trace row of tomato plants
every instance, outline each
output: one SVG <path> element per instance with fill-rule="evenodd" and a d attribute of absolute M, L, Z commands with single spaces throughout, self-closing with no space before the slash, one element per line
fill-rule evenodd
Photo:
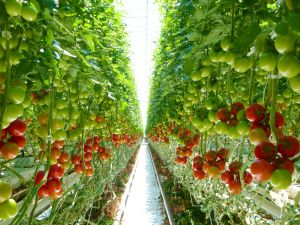
<path fill-rule="evenodd" d="M 80 194 L 90 182 L 100 185 L 98 189 L 89 189 L 90 199 L 101 195 L 101 187 L 112 179 L 125 163 L 141 137 L 140 117 L 133 78 L 127 53 L 128 48 L 124 26 L 121 21 L 121 14 L 117 11 L 114 1 L 104 0 L 100 2 L 90 1 L 81 1 L 75 2 L 46 0 L 42 1 L 1 0 L 0 5 L 0 124 L 1 129 L 0 144 L 0 169 L 5 175 L 9 172 L 19 177 L 14 160 L 29 156 L 34 157 L 36 170 L 31 182 L 24 184 L 27 193 L 18 212 L 16 201 L 12 197 L 13 189 L 9 176 L 0 181 L 0 220 L 10 220 L 10 224 L 20 224 L 24 219 L 34 224 L 34 212 L 41 198 L 52 198 L 53 202 L 50 224 L 57 224 L 55 211 L 65 216 L 71 208 L 59 212 L 60 207 L 65 208 L 61 199 L 71 193 Z M 62 184 L 63 178 L 73 172 L 83 176 L 77 185 L 65 190 Z M 84 218 L 87 208 L 78 207 L 76 213 L 71 219 L 75 221 Z M 106 168 L 102 161 L 107 161 L 110 169 L 106 171 L 105 177 L 100 177 L 101 168 Z M 34 206 L 28 216 L 27 211 L 32 202 Z M 125 156 L 115 160 L 114 154 Z M 70 224 L 67 219 L 61 223 Z"/>
<path fill-rule="evenodd" d="M 268 194 L 271 190 L 282 194 L 292 190 L 295 184 L 299 183 L 298 163 L 299 159 L 299 96 L 300 66 L 299 51 L 300 29 L 297 24 L 300 14 L 300 1 L 224 1 L 178 0 L 178 1 L 161 1 L 161 11 L 163 15 L 163 26 L 160 42 L 155 57 L 155 69 L 153 75 L 147 129 L 148 137 L 154 142 L 168 144 L 173 151 L 176 170 L 181 171 L 182 181 L 194 189 L 193 193 L 196 197 L 202 194 L 201 200 L 207 204 L 207 212 L 219 210 L 219 214 L 236 212 L 244 216 L 244 222 L 254 224 L 263 223 L 264 219 L 253 212 L 257 207 L 250 203 L 245 193 L 264 193 Z M 297 223 L 298 203 L 290 198 L 279 204 L 289 212 L 281 215 L 273 215 L 274 220 L 279 219 L 283 222 Z M 199 187 L 199 182 L 191 182 L 191 178 L 202 181 L 203 186 Z M 224 203 L 216 207 L 220 200 Z M 229 206 L 233 202 L 237 208 Z M 228 197 L 227 192 L 233 196 Z M 219 217 L 215 221 L 221 221 Z"/>

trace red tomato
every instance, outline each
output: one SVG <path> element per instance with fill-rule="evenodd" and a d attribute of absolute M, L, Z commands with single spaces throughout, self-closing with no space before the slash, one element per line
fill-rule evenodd
<path fill-rule="evenodd" d="M 91 162 L 90 161 L 86 161 L 85 164 L 85 168 L 88 169 L 92 169 L 93 168 Z"/>
<path fill-rule="evenodd" d="M 8 131 L 10 135 L 15 136 L 23 136 L 26 131 L 27 127 L 25 123 L 25 122 L 20 119 L 17 119 L 8 126 L 7 131 Z"/>
<path fill-rule="evenodd" d="M 229 121 L 231 116 L 231 115 L 230 111 L 226 108 L 222 108 L 218 110 L 217 113 L 217 117 L 220 121 L 225 122 Z"/>
<path fill-rule="evenodd" d="M 19 149 L 23 149 L 25 147 L 26 143 L 26 138 L 23 136 L 14 136 L 8 141 L 16 143 L 18 145 Z"/>
<path fill-rule="evenodd" d="M 46 184 L 48 188 L 50 194 L 51 196 L 51 193 L 54 193 L 52 192 L 56 193 L 60 192 L 61 188 L 62 190 L 62 185 L 60 180 L 55 178 L 51 179 L 49 179 Z"/>
<path fill-rule="evenodd" d="M 202 170 L 205 172 L 207 172 L 208 168 L 212 166 L 208 163 L 210 162 L 204 161 L 203 163 Z"/>
<path fill-rule="evenodd" d="M 279 112 L 276 112 L 275 115 L 275 124 L 276 128 L 282 128 L 284 126 L 285 122 L 283 115 Z"/>
<path fill-rule="evenodd" d="M 205 157 L 207 161 L 215 161 L 217 157 L 217 152 L 213 150 L 208 150 L 210 151 L 206 152 Z"/>
<path fill-rule="evenodd" d="M 225 148 L 221 148 L 221 150 L 220 148 L 217 154 L 217 157 L 223 160 L 226 160 L 227 159 L 229 154 L 229 150 Z"/>
<path fill-rule="evenodd" d="M 81 156 L 77 154 L 73 155 L 73 156 L 71 160 L 74 165 L 79 165 L 81 162 Z"/>
<path fill-rule="evenodd" d="M 203 163 L 203 159 L 199 156 L 196 156 L 193 161 L 193 170 L 195 171 L 202 170 Z"/>
<path fill-rule="evenodd" d="M 245 171 L 243 175 L 244 181 L 246 185 L 248 185 L 252 183 L 253 178 L 251 174 L 252 173 L 250 173 L 246 171 Z"/>
<path fill-rule="evenodd" d="M 93 152 L 97 152 L 99 148 L 99 143 L 95 143 L 97 142 L 94 143 L 92 149 L 93 147 Z"/>
<path fill-rule="evenodd" d="M 87 161 L 91 161 L 92 159 L 92 155 L 93 157 L 92 153 L 88 152 L 84 154 L 84 160 Z"/>
<path fill-rule="evenodd" d="M 45 172 L 43 171 L 38 171 L 35 177 L 35 184 L 38 185 L 41 183 L 45 175 Z"/>
<path fill-rule="evenodd" d="M 52 147 L 60 149 L 64 147 L 64 140 L 58 141 L 57 139 L 52 145 Z"/>
<path fill-rule="evenodd" d="M 0 132 L 1 132 L 0 139 L 0 140 L 4 140 L 7 136 L 7 132 L 6 129 L 2 129 Z"/>
<path fill-rule="evenodd" d="M 94 138 L 94 142 L 99 144 L 101 142 L 101 138 L 99 136 L 95 136 Z"/>
<path fill-rule="evenodd" d="M 195 179 L 200 180 L 204 179 L 206 174 L 203 170 L 199 170 L 197 171 L 193 171 L 193 175 Z"/>
<path fill-rule="evenodd" d="M 239 170 L 241 166 L 241 163 L 237 161 L 234 161 L 229 164 L 229 168 L 230 172 L 234 174 L 238 173 Z"/>
<path fill-rule="evenodd" d="M 265 110 L 264 106 L 263 106 L 259 104 L 253 104 L 247 108 L 245 113 L 248 120 L 252 122 L 258 122 L 262 121 L 265 117 Z"/>
<path fill-rule="evenodd" d="M 99 123 L 101 123 L 103 119 L 102 118 L 101 116 L 97 116 L 96 118 L 96 122 Z"/>
<path fill-rule="evenodd" d="M 236 102 L 232 104 L 231 107 L 231 113 L 236 116 L 240 110 L 244 109 L 245 108 L 244 104 L 239 102 Z"/>
<path fill-rule="evenodd" d="M 75 169 L 74 167 L 76 173 L 78 174 L 82 174 L 84 170 L 84 166 L 81 164 L 77 165 L 75 165 Z"/>
<path fill-rule="evenodd" d="M 55 164 L 51 165 L 49 170 L 48 177 L 51 178 L 56 179 L 54 178 L 58 179 L 62 178 L 62 177 L 64 174 L 64 167 L 62 165 L 58 164 Z"/>
<path fill-rule="evenodd" d="M 285 169 L 292 175 L 294 172 L 294 162 L 292 160 L 285 158 L 277 158 L 271 163 L 273 164 L 275 168 L 280 169 Z"/>
<path fill-rule="evenodd" d="M 259 144 L 255 146 L 254 153 L 255 157 L 258 159 L 271 159 L 275 157 L 276 151 L 276 146 L 273 144 L 269 142 L 260 142 Z"/>
<path fill-rule="evenodd" d="M 233 174 L 229 171 L 226 171 L 221 174 L 221 179 L 224 184 L 230 184 L 228 183 L 234 180 L 234 178 Z"/>
<path fill-rule="evenodd" d="M 84 147 L 84 152 L 91 152 L 89 153 L 93 152 L 92 146 L 87 144 L 85 144 Z"/>
<path fill-rule="evenodd" d="M 281 138 L 280 138 L 278 146 L 278 152 L 283 156 L 281 157 L 288 158 L 293 157 L 297 154 L 299 153 L 299 143 L 297 139 L 295 137 L 291 136 L 285 136 Z"/>
<path fill-rule="evenodd" d="M 39 197 L 42 198 L 50 196 L 49 195 L 49 190 L 47 186 L 48 185 L 43 184 L 45 185 L 43 185 L 39 188 L 38 192 L 37 192 Z"/>
<path fill-rule="evenodd" d="M 8 160 L 13 159 L 17 156 L 19 152 L 19 149 L 18 145 L 13 142 L 7 141 L 9 142 L 4 143 L 0 148 L 0 153 L 5 160 Z"/>
<path fill-rule="evenodd" d="M 50 197 L 55 200 L 56 199 L 60 198 L 63 194 L 63 190 L 62 189 L 58 192 L 48 192 L 50 193 Z"/>
<path fill-rule="evenodd" d="M 193 152 L 192 151 L 191 149 L 186 149 L 184 152 L 186 157 L 187 157 L 191 156 Z"/>
<path fill-rule="evenodd" d="M 65 151 L 66 152 L 61 152 L 59 159 L 58 157 L 58 162 L 63 163 L 68 161 L 69 159 L 69 153 Z"/>
<path fill-rule="evenodd" d="M 261 181 L 265 181 L 269 180 L 274 168 L 273 167 L 270 163 L 263 159 L 257 159 L 251 164 L 250 169 L 251 173 L 257 180 Z"/>
<path fill-rule="evenodd" d="M 240 182 L 238 181 L 232 181 L 230 182 L 229 183 L 229 192 L 234 195 L 240 194 L 242 190 L 242 187 Z"/>
<path fill-rule="evenodd" d="M 217 160 L 215 163 L 215 164 L 222 172 L 225 168 L 226 164 L 224 160 Z"/>
<path fill-rule="evenodd" d="M 58 160 L 61 154 L 60 149 L 58 148 L 51 148 L 50 153 L 50 158 L 53 160 Z"/>
<path fill-rule="evenodd" d="M 91 168 L 92 169 L 86 169 L 85 172 L 85 176 L 89 177 L 93 176 L 94 172 L 95 171 Z"/>

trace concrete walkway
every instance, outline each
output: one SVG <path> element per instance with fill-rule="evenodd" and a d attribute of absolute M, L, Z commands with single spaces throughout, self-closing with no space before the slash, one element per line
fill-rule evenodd
<path fill-rule="evenodd" d="M 166 216 L 163 205 L 159 188 L 158 183 L 157 183 L 148 145 L 142 143 L 138 158 L 136 173 L 133 179 L 132 185 L 130 189 L 127 201 L 125 207 L 123 216 L 121 220 L 121 225 L 162 225 Z"/>

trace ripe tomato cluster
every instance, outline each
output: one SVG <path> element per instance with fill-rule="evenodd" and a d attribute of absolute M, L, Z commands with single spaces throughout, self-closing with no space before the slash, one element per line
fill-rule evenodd
<path fill-rule="evenodd" d="M 250 127 L 250 133 L 249 135 L 251 143 L 255 145 L 254 153 L 256 160 L 250 165 L 251 172 L 254 178 L 259 181 L 267 181 L 271 179 L 271 182 L 276 189 L 287 189 L 291 183 L 292 179 L 291 175 L 294 173 L 294 162 L 290 159 L 299 153 L 299 143 L 296 137 L 290 136 L 284 136 L 282 130 L 284 123 L 284 118 L 281 113 L 277 112 L 275 114 L 275 122 L 276 134 L 280 140 L 277 145 L 269 141 L 271 134 L 271 129 L 269 123 L 270 115 L 262 105 L 258 104 L 253 104 L 246 109 L 246 118 L 252 123 Z"/>
<path fill-rule="evenodd" d="M 226 148 L 222 148 L 217 151 L 211 150 L 207 151 L 203 159 L 200 155 L 198 155 L 194 157 L 193 164 L 193 174 L 196 180 L 201 180 L 209 177 L 214 178 L 218 178 L 221 172 L 225 169 L 226 163 L 226 161 L 228 157 L 229 152 Z"/>
<path fill-rule="evenodd" d="M 241 163 L 237 161 L 234 161 L 229 164 L 228 169 L 221 174 L 221 179 L 223 183 L 228 185 L 229 191 L 232 195 L 238 194 L 242 191 L 242 187 L 240 177 L 240 169 L 242 165 Z M 251 184 L 253 179 L 252 175 L 248 171 L 244 171 L 243 177 L 245 185 L 246 184 L 247 185 Z"/>
<path fill-rule="evenodd" d="M 176 156 L 175 162 L 179 164 L 186 164 L 188 160 L 188 156 L 189 157 L 192 155 L 193 151 L 194 148 L 199 145 L 200 136 L 196 135 L 194 135 L 192 136 L 190 131 L 185 129 L 179 129 L 178 136 L 180 139 L 184 139 L 183 144 L 183 146 L 177 146 L 176 148 L 176 152 L 177 158 Z"/>
<path fill-rule="evenodd" d="M 57 199 L 61 197 L 63 193 L 63 191 L 61 179 L 63 176 L 65 171 L 63 166 L 61 164 L 57 163 L 50 166 L 50 168 L 48 172 L 48 175 L 46 180 L 44 180 L 45 175 L 45 171 L 38 171 L 35 177 L 35 184 L 37 185 L 41 185 L 38 191 L 38 195 L 41 199 L 42 198 L 50 196 L 53 199 Z"/>
<path fill-rule="evenodd" d="M 26 123 L 22 120 L 18 119 L 14 121 L 10 123 L 10 124 L 6 129 L 2 129 L 1 133 L 0 142 L 0 156 L 2 156 L 5 160 L 9 160 L 13 159 L 18 155 L 20 150 L 24 148 L 26 144 L 26 139 L 24 135 L 26 131 L 27 127 Z"/>

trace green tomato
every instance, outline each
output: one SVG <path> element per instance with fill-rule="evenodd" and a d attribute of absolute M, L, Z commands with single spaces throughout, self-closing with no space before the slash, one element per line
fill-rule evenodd
<path fill-rule="evenodd" d="M 57 110 L 57 112 L 56 117 L 66 119 L 68 118 L 69 114 L 68 108 L 64 108 L 60 110 Z"/>
<path fill-rule="evenodd" d="M 278 35 L 276 39 L 274 44 L 277 51 L 282 54 L 288 53 L 292 51 L 293 51 L 295 44 L 295 40 L 296 42 L 295 36 L 291 33 L 290 33 L 286 35 Z"/>
<path fill-rule="evenodd" d="M 7 0 L 5 4 L 5 8 L 7 13 L 9 14 L 7 15 L 13 16 L 17 16 L 21 15 L 22 8 L 22 4 L 19 1 L 15 0 Z"/>
<path fill-rule="evenodd" d="M 292 78 L 296 76 L 300 73 L 300 61 L 295 56 L 291 55 L 285 55 L 281 56 L 278 62 L 278 70 L 281 75 L 288 78 Z"/>
<path fill-rule="evenodd" d="M 56 107 L 57 109 L 61 109 L 66 108 L 68 104 L 67 103 L 65 99 L 58 99 L 56 102 Z"/>
<path fill-rule="evenodd" d="M 210 66 L 211 62 L 211 61 L 209 57 L 206 57 L 201 60 L 201 64 L 204 66 Z"/>
<path fill-rule="evenodd" d="M 249 58 L 243 57 L 235 59 L 234 64 L 233 66 L 236 71 L 240 73 L 244 73 L 249 69 L 251 68 L 253 64 L 253 60 Z"/>
<path fill-rule="evenodd" d="M 41 126 L 39 127 L 37 132 L 39 137 L 43 139 L 45 139 L 48 135 L 48 126 L 46 125 Z"/>
<path fill-rule="evenodd" d="M 53 135 L 53 139 L 56 140 L 61 141 L 66 139 L 67 135 L 65 130 L 58 130 L 56 131 L 55 131 Z"/>
<path fill-rule="evenodd" d="M 227 135 L 232 139 L 236 139 L 240 138 L 240 134 L 238 132 L 235 126 L 232 126 L 228 127 L 227 131 Z"/>
<path fill-rule="evenodd" d="M 224 57 L 225 62 L 229 65 L 233 66 L 234 64 L 234 62 L 237 56 L 235 53 L 231 52 L 227 52 Z"/>
<path fill-rule="evenodd" d="M 193 81 L 197 81 L 201 80 L 202 77 L 201 72 L 202 71 L 193 71 L 191 74 L 191 78 Z"/>
<path fill-rule="evenodd" d="M 10 54 L 9 61 L 11 65 L 16 65 L 20 63 L 20 61 L 21 57 L 19 53 L 15 51 L 14 51 L 10 52 Z"/>
<path fill-rule="evenodd" d="M 205 107 L 209 110 L 212 110 L 216 108 L 218 106 L 218 102 L 217 98 L 211 97 L 210 97 L 206 99 L 204 105 L 205 103 Z"/>
<path fill-rule="evenodd" d="M 291 87 L 293 91 L 297 92 L 298 94 L 300 91 L 300 75 L 297 76 L 289 79 L 288 78 Z"/>
<path fill-rule="evenodd" d="M 215 125 L 216 132 L 219 134 L 226 134 L 228 131 L 228 125 L 225 123 L 221 121 L 218 121 Z"/>
<path fill-rule="evenodd" d="M 300 95 L 294 95 L 294 102 L 298 104 L 300 104 Z"/>
<path fill-rule="evenodd" d="M 230 37 L 224 37 L 226 38 L 222 39 L 221 43 L 221 47 L 223 51 L 229 51 L 231 49 L 232 45 L 233 45 Z"/>
<path fill-rule="evenodd" d="M 12 188 L 11 184 L 7 183 L 8 182 L 2 181 L 0 179 L 0 203 L 4 202 L 5 201 L 11 197 L 12 193 Z"/>
<path fill-rule="evenodd" d="M 54 131 L 58 130 L 63 129 L 65 124 L 63 120 L 63 119 L 58 118 L 54 118 L 52 121 L 52 128 Z"/>
<path fill-rule="evenodd" d="M 187 90 L 189 93 L 193 94 L 197 93 L 197 88 L 194 86 L 190 85 Z"/>
<path fill-rule="evenodd" d="M 24 19 L 28 21 L 32 21 L 36 20 L 37 16 L 37 12 L 36 11 L 33 7 L 29 6 L 25 6 L 22 8 L 21 15 Z"/>
<path fill-rule="evenodd" d="M 262 53 L 259 58 L 258 65 L 261 69 L 266 71 L 270 72 L 274 71 L 275 68 L 277 63 L 277 55 L 271 52 L 265 52 L 267 53 Z"/>
<path fill-rule="evenodd" d="M 18 86 L 14 86 L 16 87 L 12 87 L 8 88 L 7 92 L 7 96 L 10 102 L 14 103 L 15 104 L 20 104 L 24 101 L 25 97 L 25 90 L 22 88 Z"/>
<path fill-rule="evenodd" d="M 288 170 L 284 169 L 276 169 L 272 174 L 270 180 L 271 180 L 271 184 L 277 189 L 287 189 L 290 185 L 292 182 L 292 177 Z"/>
<path fill-rule="evenodd" d="M 292 96 L 292 90 L 290 89 L 286 89 L 282 92 L 282 96 L 287 99 L 291 98 Z"/>
<path fill-rule="evenodd" d="M 204 77 L 202 78 L 206 77 L 210 76 L 210 71 L 209 67 L 205 67 L 200 70 L 201 76 L 202 77 Z"/>
<path fill-rule="evenodd" d="M 237 119 L 238 121 L 247 120 L 245 112 L 245 109 L 243 109 L 239 111 L 237 115 Z"/>
<path fill-rule="evenodd" d="M 279 95 L 277 95 L 277 103 L 282 104 L 283 104 L 285 100 L 283 96 Z"/>
<path fill-rule="evenodd" d="M 16 215 L 18 210 L 18 207 L 16 201 L 13 199 L 9 199 L 2 203 L 0 203 L 0 219 L 6 220 Z"/>
<path fill-rule="evenodd" d="M 217 115 L 216 117 L 217 112 L 215 111 L 209 111 L 208 114 L 208 119 L 212 122 L 217 122 L 218 120 Z"/>
<path fill-rule="evenodd" d="M 8 103 L 6 110 L 4 114 L 3 120 L 5 121 L 12 122 L 22 115 L 23 113 L 23 107 L 21 105 L 9 104 Z"/>
<path fill-rule="evenodd" d="M 202 125 L 205 130 L 209 130 L 213 125 L 213 123 L 207 118 L 205 118 L 202 123 Z"/>
<path fill-rule="evenodd" d="M 240 122 L 238 123 L 236 128 L 238 133 L 241 135 L 246 136 L 248 133 L 249 135 L 249 129 L 250 127 L 247 121 L 243 120 L 240 120 L 242 121 L 238 121 Z"/>

